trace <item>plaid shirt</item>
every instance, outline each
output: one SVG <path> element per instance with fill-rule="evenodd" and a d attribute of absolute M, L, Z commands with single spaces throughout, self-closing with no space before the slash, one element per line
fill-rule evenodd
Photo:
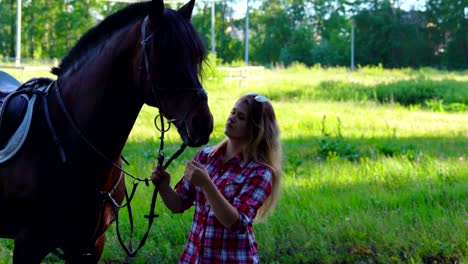
<path fill-rule="evenodd" d="M 259 257 L 257 253 L 257 245 L 252 227 L 253 221 L 258 210 L 270 194 L 272 185 L 272 172 L 268 167 L 256 162 L 245 163 L 239 154 L 223 165 L 222 158 L 225 148 L 221 148 L 214 153 L 212 147 L 207 147 L 198 152 L 194 159 L 205 166 L 212 180 L 224 196 L 239 212 L 239 220 L 229 228 L 222 225 L 216 217 L 200 188 L 193 185 L 183 177 L 174 189 L 183 197 L 185 210 L 195 205 L 194 217 L 186 246 L 180 258 L 179 263 L 234 263 L 238 264 L 249 263 L 259 263 Z"/>

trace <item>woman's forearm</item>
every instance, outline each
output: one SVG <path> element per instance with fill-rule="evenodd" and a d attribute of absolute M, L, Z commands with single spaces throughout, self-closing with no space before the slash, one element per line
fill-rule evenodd
<path fill-rule="evenodd" d="M 171 210 L 174 213 L 178 213 L 182 212 L 183 205 L 182 207 L 183 200 L 182 199 L 174 190 L 169 184 L 166 185 L 161 185 L 159 188 L 159 193 L 163 201 L 167 208 Z"/>
<path fill-rule="evenodd" d="M 224 226 L 228 228 L 232 226 L 239 218 L 239 214 L 236 208 L 229 203 L 217 188 L 213 182 L 209 181 L 202 189 L 208 202 L 217 218 Z"/>

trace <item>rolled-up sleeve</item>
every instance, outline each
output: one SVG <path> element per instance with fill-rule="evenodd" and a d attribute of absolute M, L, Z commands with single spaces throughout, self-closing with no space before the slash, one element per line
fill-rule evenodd
<path fill-rule="evenodd" d="M 176 184 L 175 188 L 175 192 L 179 194 L 183 201 L 182 211 L 184 211 L 194 205 L 195 199 L 195 195 L 196 195 L 194 186 L 184 177 Z"/>
<path fill-rule="evenodd" d="M 182 210 L 184 211 L 193 206 L 196 198 L 196 190 L 194 185 L 184 177 L 183 176 L 179 182 L 178 182 L 174 188 L 175 192 L 178 193 L 183 200 L 184 201 Z M 199 162 L 202 160 L 206 150 L 202 150 L 197 153 L 194 158 L 195 161 Z"/>
<path fill-rule="evenodd" d="M 260 167 L 251 173 L 246 183 L 242 188 L 238 196 L 234 197 L 232 205 L 238 210 L 239 218 L 229 229 L 234 232 L 244 233 L 247 227 L 253 222 L 258 210 L 263 204 L 270 194 L 272 186 L 272 171 L 264 167 Z"/>

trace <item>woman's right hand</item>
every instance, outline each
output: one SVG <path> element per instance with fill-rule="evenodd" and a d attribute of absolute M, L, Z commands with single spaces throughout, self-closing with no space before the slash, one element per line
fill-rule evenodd
<path fill-rule="evenodd" d="M 163 168 L 159 167 L 154 167 L 151 176 L 151 180 L 155 185 L 160 184 L 158 191 L 164 203 L 171 211 L 175 213 L 179 213 L 183 211 L 182 208 L 182 204 L 183 202 L 181 198 L 174 190 L 170 185 L 170 181 L 171 177 L 169 173 Z"/>
<path fill-rule="evenodd" d="M 153 168 L 153 171 L 151 175 L 151 181 L 156 185 L 159 181 L 160 185 L 170 185 L 170 174 L 163 168 L 157 166 Z"/>

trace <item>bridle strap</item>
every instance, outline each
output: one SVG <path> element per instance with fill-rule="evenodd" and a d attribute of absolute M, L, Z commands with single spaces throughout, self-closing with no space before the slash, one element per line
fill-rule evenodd
<path fill-rule="evenodd" d="M 156 106 L 160 109 L 162 105 L 159 99 L 159 93 L 170 93 L 191 92 L 196 91 L 200 95 L 206 95 L 206 91 L 201 88 L 184 88 L 173 91 L 165 89 L 160 89 L 157 85 L 153 80 L 151 76 L 150 66 L 147 49 L 149 45 L 149 41 L 154 37 L 154 33 L 149 34 L 151 35 L 146 36 L 147 32 L 147 27 L 149 18 L 147 15 L 143 20 L 141 26 L 141 39 L 140 43 L 142 47 L 143 53 L 143 59 L 142 63 L 146 74 L 146 81 L 150 81 L 151 92 L 154 98 Z M 184 122 L 190 111 L 190 110 L 183 115 L 183 120 Z M 162 116 L 161 109 L 158 114 Z M 175 121 L 175 119 L 169 121 L 169 123 Z"/>
<path fill-rule="evenodd" d="M 154 98 L 155 105 L 160 109 L 161 105 L 159 101 L 159 97 L 157 94 L 156 90 L 158 90 L 155 84 L 152 79 L 150 71 L 150 65 L 148 57 L 147 46 L 148 48 L 149 41 L 153 36 L 154 33 L 152 33 L 148 36 L 146 36 L 146 33 L 148 21 L 148 16 L 146 16 L 143 20 L 141 26 L 141 39 L 140 43 L 142 47 L 143 53 L 143 62 L 146 75 L 146 81 L 150 82 L 150 89 L 152 94 Z"/>
<path fill-rule="evenodd" d="M 148 16 L 146 16 L 143 21 L 142 23 L 141 30 L 141 37 L 142 39 L 140 43 L 142 45 L 146 74 L 147 81 L 151 80 L 150 79 L 149 62 L 149 61 L 146 48 L 149 40 L 152 38 L 153 34 L 150 34 L 147 38 L 146 35 L 146 30 L 148 18 Z"/>

